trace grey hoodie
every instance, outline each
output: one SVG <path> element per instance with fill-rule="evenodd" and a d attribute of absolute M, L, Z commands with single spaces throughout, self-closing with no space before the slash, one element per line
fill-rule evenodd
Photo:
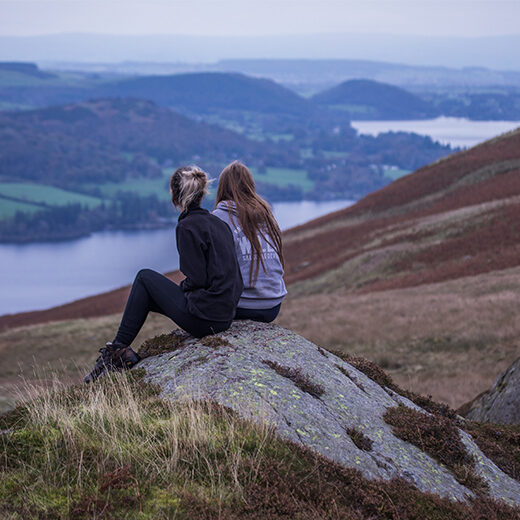
<path fill-rule="evenodd" d="M 257 280 L 254 286 L 249 284 L 252 248 L 251 244 L 241 229 L 234 201 L 221 201 L 212 213 L 227 223 L 233 233 L 236 253 L 244 285 L 244 289 L 239 300 L 238 307 L 252 309 L 269 309 L 281 303 L 287 292 L 283 279 L 283 269 L 278 255 L 272 246 L 259 234 L 259 238 L 262 250 L 262 256 L 266 269 L 265 271 L 260 263 Z"/>

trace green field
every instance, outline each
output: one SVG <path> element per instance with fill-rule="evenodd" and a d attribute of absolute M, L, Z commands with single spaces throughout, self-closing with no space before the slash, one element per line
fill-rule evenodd
<path fill-rule="evenodd" d="M 392 178 L 390 179 L 395 180 L 408 174 L 412 171 L 410 170 L 403 169 L 399 168 L 391 167 L 386 166 L 385 168 L 384 166 L 384 173 L 385 177 Z"/>
<path fill-rule="evenodd" d="M 45 204 L 51 206 L 63 206 L 69 204 L 78 203 L 84 206 L 91 208 L 98 206 L 102 202 L 99 198 L 73 192 L 45 185 L 29 183 L 0 183 L 0 196 L 12 197 L 24 202 Z"/>
<path fill-rule="evenodd" d="M 289 133 L 285 133 L 281 134 L 268 134 L 268 138 L 269 136 L 273 141 L 277 142 L 282 141 L 290 141 L 294 139 L 294 138 L 293 134 Z"/>
<path fill-rule="evenodd" d="M 160 201 L 170 201 L 168 183 L 171 173 L 171 169 L 167 169 L 161 178 L 154 179 L 144 178 L 132 178 L 120 183 L 88 184 L 81 185 L 83 189 L 96 189 L 100 191 L 100 196 L 90 196 L 45 185 L 30 183 L 0 183 L 0 219 L 11 217 L 18 211 L 33 213 L 44 208 L 43 204 L 50 206 L 63 206 L 68 204 L 77 203 L 89 208 L 93 208 L 101 204 L 104 200 L 113 198 L 120 191 L 132 192 L 144 197 L 151 195 L 156 195 Z M 313 189 L 313 182 L 308 178 L 305 170 L 288 168 L 268 167 L 264 173 L 258 173 L 257 169 L 252 168 L 252 172 L 256 181 L 281 187 L 291 185 L 300 186 L 304 192 Z M 216 192 L 217 180 L 210 187 L 209 199 L 213 199 Z M 11 200 L 5 197 L 19 200 Z"/>
<path fill-rule="evenodd" d="M 103 197 L 110 198 L 114 196 L 118 191 L 131 191 L 143 196 L 155 194 L 161 200 L 169 201 L 170 197 L 168 183 L 171 173 L 171 169 L 165 172 L 163 177 L 158 179 L 140 178 L 128 179 L 121 183 L 107 183 L 95 185 L 91 184 L 83 186 L 86 188 L 99 188 Z M 307 178 L 306 170 L 298 169 L 267 167 L 265 173 L 258 173 L 257 169 L 251 168 L 253 174 L 256 181 L 283 187 L 287 186 L 291 184 L 299 186 L 305 191 L 312 189 L 314 183 Z M 216 190 L 216 179 L 210 188 L 210 193 Z"/>
<path fill-rule="evenodd" d="M 253 174 L 256 181 L 270 184 L 282 187 L 284 187 L 292 184 L 301 187 L 303 191 L 308 191 L 312 189 L 314 185 L 312 180 L 308 179 L 306 170 L 300 169 L 283 168 L 273 167 L 267 167 L 265 173 L 258 173 L 257 168 L 251 168 Z"/>
<path fill-rule="evenodd" d="M 20 211 L 26 213 L 33 213 L 39 210 L 44 209 L 40 206 L 5 199 L 0 196 L 0 219 L 8 218 L 14 216 L 17 211 Z"/>
<path fill-rule="evenodd" d="M 303 159 L 307 159 L 312 158 L 314 157 L 314 153 L 312 148 L 300 148 L 300 157 Z"/>
<path fill-rule="evenodd" d="M 324 150 L 322 153 L 326 159 L 340 159 L 347 158 L 350 154 L 349 152 L 333 151 L 328 151 Z"/>
<path fill-rule="evenodd" d="M 110 198 L 114 197 L 119 191 L 124 191 L 137 193 L 141 196 L 146 196 L 155 194 L 160 200 L 170 200 L 170 197 L 168 183 L 170 175 L 169 173 L 163 176 L 163 177 L 155 179 L 145 178 L 136 178 L 128 179 L 120 183 L 116 183 L 110 182 L 102 184 L 87 184 L 82 186 L 89 189 L 96 188 L 99 189 L 103 197 Z"/>

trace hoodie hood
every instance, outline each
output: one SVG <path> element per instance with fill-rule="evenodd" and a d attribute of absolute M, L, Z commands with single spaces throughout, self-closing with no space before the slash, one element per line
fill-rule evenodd
<path fill-rule="evenodd" d="M 231 213 L 232 215 L 237 216 L 238 215 L 235 202 L 230 200 L 226 200 L 224 201 L 220 201 L 217 205 L 215 209 L 226 211 L 227 213 Z"/>

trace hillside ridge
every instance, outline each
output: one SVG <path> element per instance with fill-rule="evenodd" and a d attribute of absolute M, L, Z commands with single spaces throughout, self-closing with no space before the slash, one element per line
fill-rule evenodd
<path fill-rule="evenodd" d="M 392 270 L 379 273 L 379 267 L 374 269 L 377 278 L 363 282 L 363 287 L 344 284 L 352 290 L 377 290 L 418 285 L 517 266 L 520 237 L 518 229 L 514 224 L 520 213 L 520 130 L 516 130 L 465 151 L 456 153 L 442 160 L 422 168 L 365 197 L 353 206 L 288 231 L 285 236 L 288 265 L 286 273 L 289 283 L 313 279 L 332 270 L 367 257 L 378 257 Z M 459 261 L 467 256 L 465 263 Z"/>

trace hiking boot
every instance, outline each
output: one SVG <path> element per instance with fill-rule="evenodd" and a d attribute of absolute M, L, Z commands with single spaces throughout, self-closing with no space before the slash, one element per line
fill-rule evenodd
<path fill-rule="evenodd" d="M 85 383 L 93 382 L 99 377 L 109 371 L 120 371 L 123 369 L 128 369 L 135 365 L 141 358 L 129 347 L 120 343 L 114 343 L 108 342 L 104 348 L 99 349 L 100 355 L 96 360 L 94 368 L 84 379 Z"/>
<path fill-rule="evenodd" d="M 117 370 L 126 369 L 130 369 L 142 359 L 140 357 L 132 348 L 120 343 L 112 343 L 111 346 L 114 349 L 111 355 L 111 359 L 113 367 Z"/>

